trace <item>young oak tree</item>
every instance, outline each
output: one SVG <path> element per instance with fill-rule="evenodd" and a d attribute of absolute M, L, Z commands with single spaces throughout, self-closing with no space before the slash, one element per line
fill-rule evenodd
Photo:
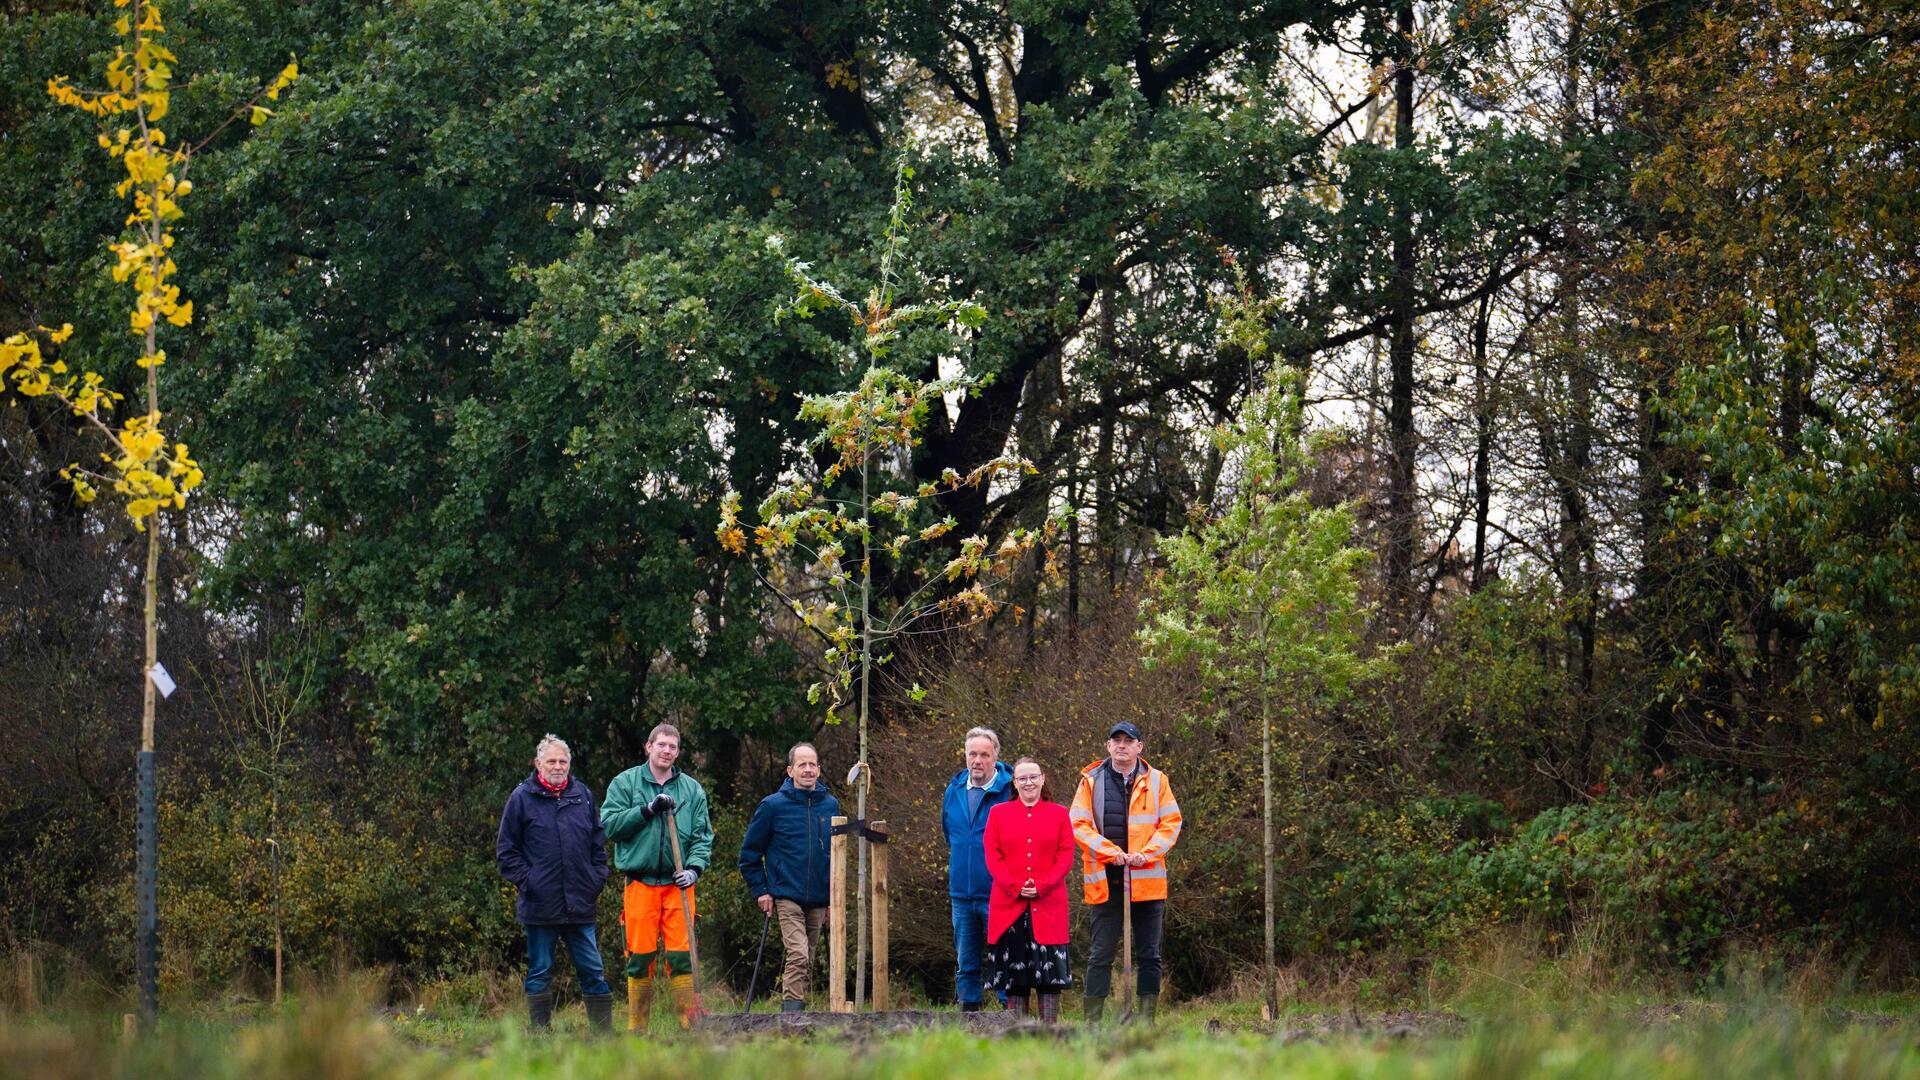
<path fill-rule="evenodd" d="M 1162 659 L 1192 659 L 1222 705 L 1221 721 L 1259 720 L 1262 768 L 1265 1007 L 1270 1018 L 1278 1011 L 1275 951 L 1275 721 L 1297 721 L 1384 669 L 1384 657 L 1364 655 L 1362 640 L 1368 611 L 1359 598 L 1360 572 L 1370 553 L 1354 544 L 1355 517 L 1347 506 L 1315 507 L 1301 480 L 1314 450 L 1306 437 L 1299 376 L 1290 369 L 1278 367 L 1265 388 L 1251 397 L 1239 424 L 1214 434 L 1222 455 L 1239 462 L 1239 480 L 1218 514 L 1160 542 L 1166 568 L 1152 579 L 1142 606 L 1140 636 L 1149 666 Z M 1298 748 L 1284 743 L 1279 752 L 1298 765 Z"/>
<path fill-rule="evenodd" d="M 170 442 L 159 403 L 159 370 L 168 357 L 159 344 L 160 323 L 183 329 L 193 320 L 193 304 L 171 280 L 176 274 L 174 223 L 184 215 L 178 202 L 194 190 L 188 176 L 193 152 L 244 115 L 257 125 L 272 114 L 260 99 L 277 99 L 298 75 L 297 61 L 288 64 L 272 82 L 236 108 L 214 132 L 194 146 L 172 144 L 159 123 L 169 113 L 175 56 L 159 39 L 166 33 L 162 12 L 155 0 L 114 0 L 124 11 L 113 24 L 120 41 L 106 67 L 106 90 L 80 89 L 66 75 L 49 78 L 46 90 L 55 103 L 87 112 L 112 130 L 97 135 L 98 144 L 126 173 L 114 192 L 131 203 L 122 238 L 108 245 L 117 258 L 111 276 L 134 293 L 127 327 L 140 344 L 135 364 L 144 372 L 144 410 L 112 427 L 109 414 L 126 397 L 94 370 L 74 371 L 55 353 L 75 332 L 72 323 L 13 333 L 0 342 L 0 390 L 28 398 L 51 398 L 80 425 L 98 435 L 100 464 L 73 462 L 60 470 L 80 503 L 90 503 L 105 486 L 120 496 L 135 529 L 145 533 L 143 703 L 139 759 L 138 934 L 139 1003 L 143 1017 L 150 1021 L 157 1009 L 156 798 L 153 761 L 158 639 L 158 573 L 161 530 L 147 525 L 163 508 L 181 509 L 204 475 L 184 442 Z"/>
<path fill-rule="evenodd" d="M 836 723 L 857 678 L 859 762 L 855 767 L 858 817 L 865 821 L 871 777 L 866 767 L 873 668 L 890 660 L 892 644 L 913 633 L 949 630 L 988 619 L 1005 605 L 994 595 L 1019 564 L 1059 528 L 1057 517 L 1039 528 L 1011 530 L 997 546 L 978 536 L 964 538 L 955 554 L 937 568 L 918 565 L 916 556 L 957 526 L 953 515 L 932 519 L 927 509 L 940 494 L 990 485 L 996 476 L 1033 472 L 1026 459 L 1004 454 L 961 474 L 956 469 L 905 490 L 887 483 L 904 475 L 905 455 L 918 443 L 930 410 L 973 385 L 967 378 L 920 380 L 887 366 L 888 355 L 910 334 L 932 332 L 935 348 L 958 349 L 987 316 L 978 303 L 944 298 L 900 304 L 900 250 L 912 201 L 909 149 L 896 164 L 893 199 L 879 260 L 879 281 L 862 301 L 851 300 L 797 259 L 787 264 L 799 291 L 788 311 L 804 319 L 831 312 L 850 319 L 855 333 L 848 359 L 864 366 L 859 384 L 849 391 L 803 398 L 799 417 L 820 427 L 809 448 L 828 464 L 813 477 L 802 476 L 773 489 L 759 505 L 753 541 L 767 568 L 761 579 L 825 646 L 821 661 L 826 673 L 808 689 L 810 702 L 828 701 L 827 720 Z M 867 942 L 867 841 L 859 838 L 855 1007 L 863 1000 Z M 730 491 L 723 500 L 717 538 L 728 551 L 745 556 L 748 537 L 740 522 L 741 496 Z M 909 577 L 903 599 L 876 604 L 875 559 L 888 571 Z"/>

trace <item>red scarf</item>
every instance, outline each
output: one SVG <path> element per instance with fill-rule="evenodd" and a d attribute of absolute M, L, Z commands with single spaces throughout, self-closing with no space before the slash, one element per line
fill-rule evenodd
<path fill-rule="evenodd" d="M 565 790 L 567 783 L 563 783 L 558 786 L 551 785 L 541 776 L 536 771 L 535 778 L 543 788 L 553 795 L 558 796 Z M 570 776 L 567 781 L 570 782 Z"/>

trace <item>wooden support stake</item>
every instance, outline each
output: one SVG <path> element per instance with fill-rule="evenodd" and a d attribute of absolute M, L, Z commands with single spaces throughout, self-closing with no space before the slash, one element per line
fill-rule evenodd
<path fill-rule="evenodd" d="M 37 1010 L 39 1002 L 39 996 L 35 957 L 32 953 L 23 950 L 16 953 L 19 1006 L 22 1014 L 31 1014 Z"/>
<path fill-rule="evenodd" d="M 849 820 L 844 816 L 835 816 L 830 820 L 835 832 L 830 842 L 829 987 L 829 1010 L 838 1013 L 850 1011 L 846 985 L 846 959 L 847 955 L 845 890 L 846 884 L 847 837 L 838 831 Z"/>
<path fill-rule="evenodd" d="M 870 827 L 873 832 L 880 835 L 883 839 L 870 845 L 872 884 L 871 908 L 872 912 L 872 1007 L 874 1012 L 883 1012 L 889 1008 L 888 948 L 889 906 L 887 822 L 874 820 Z"/>

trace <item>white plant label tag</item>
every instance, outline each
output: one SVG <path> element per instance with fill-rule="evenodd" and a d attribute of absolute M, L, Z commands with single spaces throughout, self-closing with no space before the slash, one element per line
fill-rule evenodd
<path fill-rule="evenodd" d="M 163 699 L 170 697 L 176 688 L 176 683 L 161 663 L 157 662 L 149 671 L 150 678 Z"/>

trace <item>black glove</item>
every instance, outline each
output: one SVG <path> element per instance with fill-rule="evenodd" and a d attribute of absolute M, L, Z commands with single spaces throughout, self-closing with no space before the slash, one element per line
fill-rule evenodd
<path fill-rule="evenodd" d="M 643 819 L 649 820 L 660 813 L 672 810 L 676 804 L 674 797 L 662 791 L 648 804 L 642 807 Z"/>
<path fill-rule="evenodd" d="M 700 872 L 693 868 L 686 868 L 677 872 L 673 877 L 674 884 L 682 889 L 690 888 L 696 882 Z"/>

